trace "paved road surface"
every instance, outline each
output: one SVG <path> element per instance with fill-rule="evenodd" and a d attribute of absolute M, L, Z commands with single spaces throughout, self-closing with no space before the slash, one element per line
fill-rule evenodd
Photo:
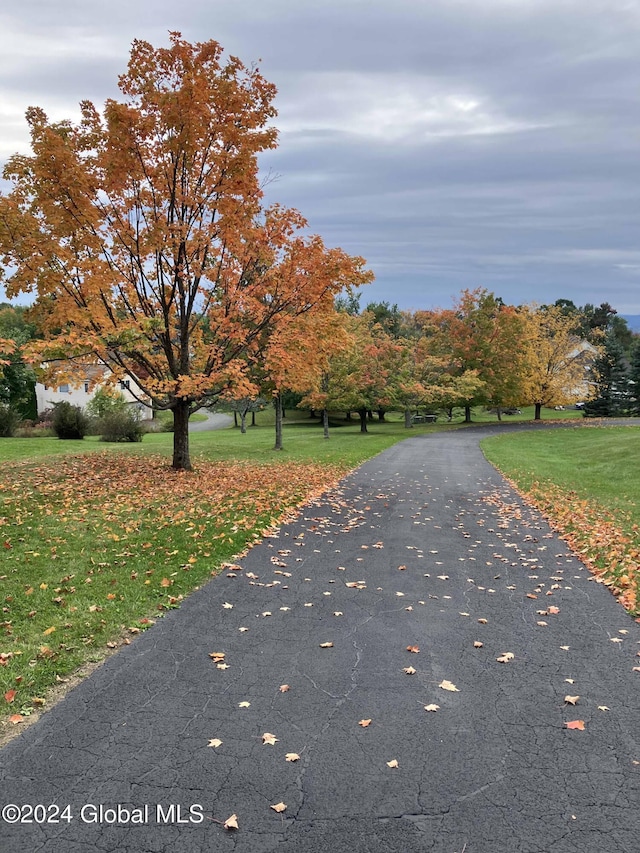
<path fill-rule="evenodd" d="M 634 672 L 640 629 L 535 513 L 525 507 L 480 454 L 477 442 L 483 430 L 415 436 L 366 463 L 336 490 L 246 555 L 240 571 L 224 573 L 108 662 L 43 718 L 0 752 L 1 802 L 70 805 L 67 821 L 0 826 L 1 853 L 225 853 L 462 853 L 635 853 L 640 847 L 640 673 Z M 220 823 L 237 814 L 238 830 L 225 830 Z M 584 731 L 566 728 L 572 720 L 584 720 Z M 225 652 L 222 669 L 208 655 Z M 574 707 L 565 696 L 580 696 Z M 286 803 L 280 814 L 270 806 Z"/>

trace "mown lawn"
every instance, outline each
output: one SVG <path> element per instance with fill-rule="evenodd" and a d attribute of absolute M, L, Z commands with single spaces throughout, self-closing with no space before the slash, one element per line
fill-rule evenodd
<path fill-rule="evenodd" d="M 599 579 L 610 587 L 629 611 L 640 616 L 640 597 L 638 587 L 640 573 L 640 427 L 603 427 L 564 429 L 512 434 L 484 439 L 481 445 L 488 459 L 510 479 L 524 495 L 543 511 L 593 569 Z"/>

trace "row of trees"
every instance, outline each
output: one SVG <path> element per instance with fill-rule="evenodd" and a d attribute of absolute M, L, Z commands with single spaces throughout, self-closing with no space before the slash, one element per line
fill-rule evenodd
<path fill-rule="evenodd" d="M 581 311 L 568 312 L 562 304 L 510 306 L 487 290 L 463 291 L 451 309 L 410 312 L 401 312 L 385 303 L 372 304 L 362 313 L 352 299 L 339 302 L 330 344 L 299 331 L 283 344 L 288 357 L 282 363 L 278 386 L 302 393 L 301 405 L 323 412 L 326 434 L 327 411 L 356 411 L 360 415 L 362 432 L 367 430 L 367 411 L 404 410 L 406 426 L 411 426 L 411 414 L 421 408 L 430 410 L 463 408 L 468 422 L 472 407 L 479 405 L 495 409 L 499 418 L 503 409 L 533 404 L 535 418 L 540 419 L 542 408 L 560 406 L 606 396 L 608 379 L 604 371 L 612 346 L 619 346 L 614 334 L 607 328 L 590 330 L 589 339 L 581 337 Z M 640 412 L 640 381 L 625 384 L 626 412 Z M 640 339 L 635 339 L 635 372 L 640 364 Z M 596 412 L 605 416 L 624 413 L 618 409 Z M 622 389 L 614 375 L 613 383 L 619 395 Z"/>

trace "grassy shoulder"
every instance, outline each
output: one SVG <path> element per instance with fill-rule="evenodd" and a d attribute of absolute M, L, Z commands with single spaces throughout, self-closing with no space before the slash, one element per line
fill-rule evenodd
<path fill-rule="evenodd" d="M 640 429 L 633 426 L 540 431 L 505 435 L 486 439 L 480 444 L 488 459 L 511 480 L 521 493 L 542 511 L 590 567 L 600 581 L 606 584 L 633 615 L 640 615 L 640 444 Z"/>

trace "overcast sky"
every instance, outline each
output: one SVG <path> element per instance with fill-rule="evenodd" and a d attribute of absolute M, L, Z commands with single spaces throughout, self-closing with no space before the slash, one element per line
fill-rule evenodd
<path fill-rule="evenodd" d="M 29 149 L 24 112 L 29 105 L 41 105 L 51 118 L 76 118 L 78 101 L 87 98 L 100 106 L 107 97 L 117 97 L 116 76 L 125 70 L 134 37 L 165 45 L 168 30 L 179 30 L 190 42 L 214 39 L 248 65 L 258 61 L 264 76 L 278 86 L 279 149 L 262 157 L 262 168 L 278 176 L 267 187 L 267 199 L 298 208 L 328 244 L 365 257 L 377 280 L 363 289 L 362 302 L 389 301 L 407 309 L 446 307 L 463 288 L 485 287 L 513 304 L 571 299 L 577 304 L 609 302 L 622 314 L 640 313 L 640 0 L 282 0 L 15 0 L 0 12 L 0 160 Z"/>

